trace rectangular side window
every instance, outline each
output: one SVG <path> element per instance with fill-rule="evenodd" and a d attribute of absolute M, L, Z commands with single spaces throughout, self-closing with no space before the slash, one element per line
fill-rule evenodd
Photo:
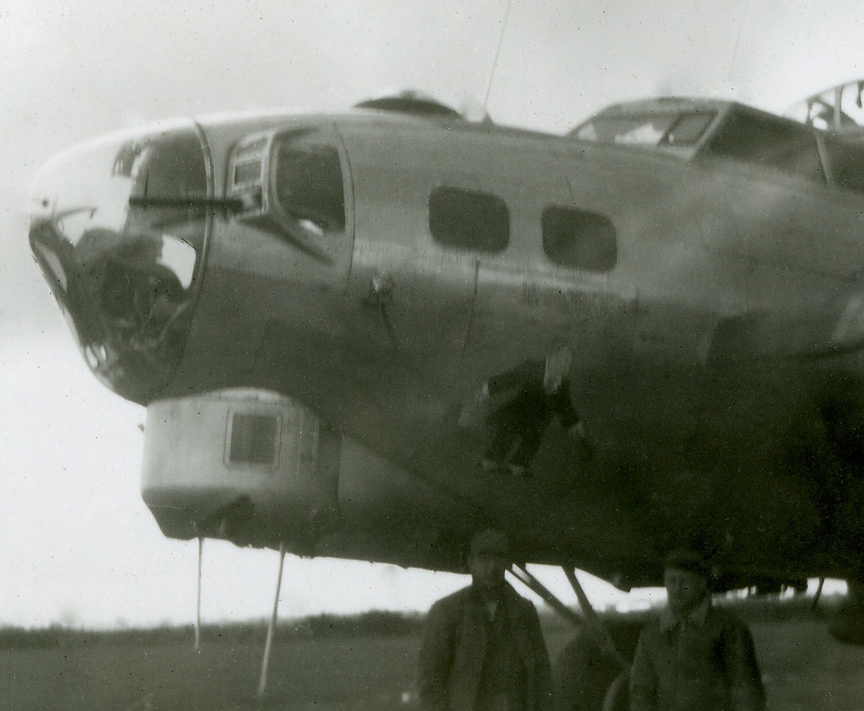
<path fill-rule="evenodd" d="M 597 272 L 609 272 L 617 263 L 617 233 L 610 219 L 604 215 L 562 206 L 550 206 L 543 211 L 541 220 L 543 247 L 544 251 L 551 261 L 560 265 Z"/>
<path fill-rule="evenodd" d="M 500 252 L 507 248 L 509 241 L 509 213 L 506 203 L 495 195 L 452 187 L 437 187 L 432 192 L 429 199 L 429 228 L 434 240 L 445 245 L 461 249 L 491 253 Z"/>
<path fill-rule="evenodd" d="M 299 221 L 305 221 L 315 231 L 325 234 L 344 231 L 345 227 L 345 201 L 342 170 L 338 153 L 335 148 L 326 145 L 285 143 L 279 146 L 276 173 L 276 185 L 279 205 L 289 216 Z"/>
<path fill-rule="evenodd" d="M 280 418 L 276 415 L 259 414 L 235 412 L 231 415 L 229 435 L 228 462 L 238 464 L 250 464 L 270 466 L 276 463 L 278 453 L 279 431 Z"/>
<path fill-rule="evenodd" d="M 692 145 L 698 142 L 703 133 L 714 118 L 715 113 L 698 113 L 694 114 L 685 114 L 680 117 L 673 127 L 668 133 L 665 140 L 671 145 Z"/>

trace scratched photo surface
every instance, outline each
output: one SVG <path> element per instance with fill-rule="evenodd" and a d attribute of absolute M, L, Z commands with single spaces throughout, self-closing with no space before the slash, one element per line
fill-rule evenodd
<path fill-rule="evenodd" d="M 227 709 L 255 707 L 266 633 L 278 593 L 279 628 L 271 648 L 267 702 L 276 708 L 412 708 L 420 619 L 434 601 L 468 584 L 460 564 L 469 532 L 492 521 L 509 531 L 520 561 L 558 598 L 576 609 L 576 596 L 560 566 L 570 563 L 598 611 L 642 613 L 665 603 L 658 561 L 672 546 L 687 544 L 710 554 L 719 587 L 771 592 L 749 616 L 771 709 L 855 709 L 864 697 L 864 647 L 839 643 L 828 632 L 864 544 L 860 466 L 864 459 L 864 285 L 864 142 L 862 7 L 850 0 L 701 0 L 693 4 L 503 0 L 259 2 L 44 0 L 30 5 L 0 4 L 0 157 L 0 708 Z M 539 607 L 553 660 L 571 635 L 546 602 L 513 578 L 514 587 Z M 561 394 L 540 413 L 514 410 L 512 382 L 536 375 L 536 391 Z M 298 621 L 320 615 L 361 617 L 349 631 Z M 435 112 L 418 118 L 380 109 L 400 100 Z M 563 345 L 567 364 L 552 388 L 547 376 Z M 370 611 L 407 613 L 408 622 L 369 620 Z M 193 627 L 199 610 L 204 629 L 198 652 Z M 809 609 L 819 585 L 823 608 Z"/>

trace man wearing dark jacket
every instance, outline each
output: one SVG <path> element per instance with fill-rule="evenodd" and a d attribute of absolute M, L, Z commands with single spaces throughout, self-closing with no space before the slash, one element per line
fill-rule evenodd
<path fill-rule="evenodd" d="M 539 449 L 546 429 L 553 417 L 557 416 L 561 424 L 575 440 L 582 442 L 588 454 L 588 447 L 580 417 L 571 400 L 568 372 L 572 361 L 572 355 L 568 348 L 562 347 L 543 360 L 528 360 L 511 370 L 493 377 L 484 384 L 479 396 L 481 400 L 510 392 L 514 395 L 489 418 L 496 428 L 494 437 L 481 463 L 484 469 L 496 469 L 506 465 L 512 473 L 528 477 L 532 460 Z"/>
<path fill-rule="evenodd" d="M 665 560 L 664 583 L 667 589 L 668 603 L 659 620 L 647 625 L 641 633 L 630 676 L 630 711 L 764 711 L 765 697 L 752 638 L 746 626 L 729 612 L 712 608 L 706 568 L 698 554 L 690 551 L 675 551 Z"/>
<path fill-rule="evenodd" d="M 421 706 L 426 711 L 550 711 L 553 707 L 550 665 L 537 614 L 531 602 L 517 595 L 503 577 L 511 559 L 506 536 L 500 531 L 490 529 L 478 533 L 472 540 L 467 562 L 472 578 L 472 585 L 434 603 L 429 613 L 418 663 L 418 684 Z"/>

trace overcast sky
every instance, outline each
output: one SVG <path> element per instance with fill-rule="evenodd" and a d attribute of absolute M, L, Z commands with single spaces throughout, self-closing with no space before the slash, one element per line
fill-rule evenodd
<path fill-rule="evenodd" d="M 26 241 L 28 190 L 37 167 L 58 150 L 94 135 L 171 116 L 278 106 L 340 109 L 388 88 L 416 87 L 457 106 L 484 104 L 496 122 L 561 133 L 607 103 L 661 93 L 726 97 L 775 111 L 827 85 L 864 76 L 864 3 L 854 0 L 726 0 L 630 2 L 513 0 L 506 26 L 507 0 L 347 0 L 211 1 L 163 0 L 39 0 L 38 4 L 0 0 L 0 167 L 0 616 L 0 625 L 189 623 L 194 617 L 197 545 L 164 539 L 138 494 L 144 412 L 101 387 L 87 370 L 30 255 Z M 367 564 L 287 559 L 280 612 L 287 616 L 380 608 L 425 610 L 433 599 L 465 583 L 464 578 Z M 278 555 L 209 542 L 205 547 L 204 620 L 247 619 L 269 615 Z M 541 572 L 569 600 L 562 574 Z M 591 586 L 598 603 L 615 600 L 604 587 Z M 504 29 L 495 73 L 492 62 Z"/>

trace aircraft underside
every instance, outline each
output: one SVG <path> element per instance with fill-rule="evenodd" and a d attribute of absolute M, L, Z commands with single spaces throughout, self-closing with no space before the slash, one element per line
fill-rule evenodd
<path fill-rule="evenodd" d="M 593 447 L 589 454 L 554 421 L 546 430 L 527 480 L 504 471 L 485 472 L 479 464 L 496 430 L 491 420 L 460 427 L 460 414 L 474 396 L 472 369 L 429 355 L 420 374 L 409 365 L 371 313 L 366 316 L 376 331 L 361 348 L 351 342 L 363 326 L 351 311 L 352 326 L 299 332 L 267 314 L 270 302 L 256 295 L 271 293 L 274 313 L 281 298 L 276 287 L 265 289 L 242 275 L 211 275 L 211 283 L 239 294 L 251 294 L 248 313 L 241 298 L 203 320 L 220 328 L 192 333 L 192 342 L 212 345 L 188 350 L 175 382 L 154 408 L 194 390 L 207 400 L 231 388 L 278 394 L 344 436 L 328 525 L 305 527 L 309 512 L 296 511 L 256 528 L 252 509 L 244 513 L 251 530 L 220 534 L 243 544 L 277 546 L 287 538 L 303 554 L 383 560 L 407 566 L 460 569 L 464 539 L 479 525 L 494 524 L 509 530 L 527 562 L 578 566 L 626 588 L 659 583 L 658 559 L 673 546 L 690 545 L 709 552 L 723 586 L 736 587 L 767 580 L 790 582 L 826 574 L 849 578 L 856 575 L 862 536 L 860 465 L 864 414 L 860 383 L 850 374 L 859 362 L 856 355 L 789 359 L 755 359 L 682 367 L 616 343 L 604 353 L 598 333 L 573 359 L 573 396 Z M 227 504 L 221 499 L 190 515 L 167 534 L 193 537 L 196 519 L 215 519 Z M 225 449 L 226 428 L 208 446 Z M 309 302 L 299 300 L 297 309 L 315 317 Z M 394 534 L 405 545 L 393 546 Z"/>

